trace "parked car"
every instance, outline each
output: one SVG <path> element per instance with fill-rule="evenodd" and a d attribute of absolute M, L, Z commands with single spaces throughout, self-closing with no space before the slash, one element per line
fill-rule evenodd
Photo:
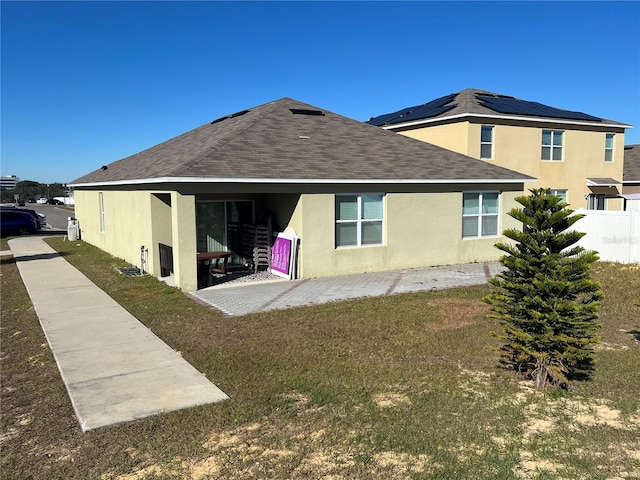
<path fill-rule="evenodd" d="M 42 214 L 31 209 L 19 209 L 14 205 L 1 205 L 0 210 L 6 211 L 10 211 L 27 212 L 36 220 L 37 224 L 37 229 L 39 230 L 45 226 L 46 226 L 46 215 Z"/>
<path fill-rule="evenodd" d="M 18 209 L 18 211 L 28 212 L 31 216 L 35 218 L 38 225 L 38 230 L 42 229 L 46 224 L 46 215 L 40 213 L 30 209 Z"/>
<path fill-rule="evenodd" d="M 37 203 L 37 202 L 36 198 L 32 197 L 28 199 L 28 203 Z"/>
<path fill-rule="evenodd" d="M 40 223 L 40 228 L 41 228 L 47 225 L 46 219 L 46 215 L 42 214 L 43 213 L 36 212 L 37 215 Z"/>
<path fill-rule="evenodd" d="M 4 236 L 13 234 L 22 235 L 36 233 L 39 229 L 38 222 L 30 212 L 25 210 L 17 209 L 2 208 L 0 211 L 0 227 L 1 235 Z"/>
<path fill-rule="evenodd" d="M 46 200 L 46 204 L 55 205 L 64 205 L 64 202 L 61 201 L 53 198 Z"/>

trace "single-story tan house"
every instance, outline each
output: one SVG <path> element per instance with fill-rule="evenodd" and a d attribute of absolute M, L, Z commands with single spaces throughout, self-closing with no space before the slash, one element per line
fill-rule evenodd
<path fill-rule="evenodd" d="M 246 251 L 247 232 L 255 233 L 255 226 L 270 223 L 274 232 L 288 230 L 299 238 L 295 268 L 297 277 L 303 278 L 434 265 L 496 260 L 500 253 L 494 246 L 504 229 L 519 226 L 506 212 L 517 205 L 514 197 L 523 194 L 523 185 L 535 178 L 367 124 L 289 98 L 285 98 L 222 117 L 146 150 L 104 166 L 72 182 L 82 239 L 138 266 L 143 251 L 147 258 L 145 270 L 156 276 L 172 275 L 175 286 L 188 291 L 198 289 L 198 252 L 229 251 L 231 264 L 251 263 Z"/>

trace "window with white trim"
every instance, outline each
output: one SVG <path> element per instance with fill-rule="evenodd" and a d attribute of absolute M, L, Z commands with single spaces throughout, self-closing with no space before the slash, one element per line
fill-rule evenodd
<path fill-rule="evenodd" d="M 604 161 L 608 163 L 613 162 L 614 156 L 613 157 L 614 151 L 614 134 L 606 134 L 605 141 L 605 154 Z"/>
<path fill-rule="evenodd" d="M 493 159 L 493 137 L 494 127 L 490 126 L 483 125 L 481 128 L 480 155 L 480 159 Z"/>
<path fill-rule="evenodd" d="M 383 243 L 383 223 L 384 219 L 383 194 L 355 194 L 351 195 L 335 195 L 335 217 L 336 221 L 335 240 L 336 247 L 379 245 Z"/>
<path fill-rule="evenodd" d="M 106 229 L 105 224 L 105 220 L 104 201 L 104 197 L 103 192 L 99 192 L 99 199 L 100 221 L 100 231 L 104 233 Z"/>
<path fill-rule="evenodd" d="M 587 196 L 588 210 L 606 210 L 606 199 L 604 194 L 590 194 Z"/>
<path fill-rule="evenodd" d="M 499 192 L 463 192 L 462 238 L 482 237 L 498 235 L 499 203 Z"/>
<path fill-rule="evenodd" d="M 562 201 L 566 203 L 567 203 L 567 190 L 565 189 L 550 189 L 550 194 L 555 195 L 561 197 Z"/>
<path fill-rule="evenodd" d="M 563 139 L 563 131 L 546 130 L 542 130 L 542 148 L 541 157 L 543 161 L 562 161 Z"/>

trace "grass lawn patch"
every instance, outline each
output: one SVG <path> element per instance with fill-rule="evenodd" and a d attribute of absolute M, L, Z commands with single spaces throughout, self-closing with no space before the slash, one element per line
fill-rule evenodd
<path fill-rule="evenodd" d="M 538 393 L 512 373 L 497 368 L 496 340 L 489 334 L 498 324 L 486 318 L 487 306 L 481 301 L 489 286 L 371 298 L 228 318 L 149 276 L 126 277 L 117 270 L 129 265 L 85 243 L 52 238 L 46 241 L 230 396 L 230 401 L 198 407 L 84 433 L 80 430 L 51 353 L 12 258 L 2 258 L 2 400 L 1 470 L 4 478 L 151 479 L 265 479 L 339 478 L 344 479 L 595 478 L 640 478 L 640 346 L 636 332 L 640 330 L 640 270 L 634 266 L 598 263 L 593 273 L 607 294 L 601 308 L 602 340 L 593 381 L 572 384 L 569 392 Z"/>

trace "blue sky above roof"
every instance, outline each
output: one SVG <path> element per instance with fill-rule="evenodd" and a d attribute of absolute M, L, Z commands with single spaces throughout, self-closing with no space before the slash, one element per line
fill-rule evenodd
<path fill-rule="evenodd" d="M 220 117 L 287 96 L 362 121 L 385 112 L 392 112 L 472 87 L 634 125 L 627 133 L 626 144 L 640 143 L 640 63 L 637 33 L 640 29 L 640 2 L 100 2 L 1 2 L 2 75 L 1 174 L 43 182 L 67 182 L 91 170 L 147 148 Z"/>

